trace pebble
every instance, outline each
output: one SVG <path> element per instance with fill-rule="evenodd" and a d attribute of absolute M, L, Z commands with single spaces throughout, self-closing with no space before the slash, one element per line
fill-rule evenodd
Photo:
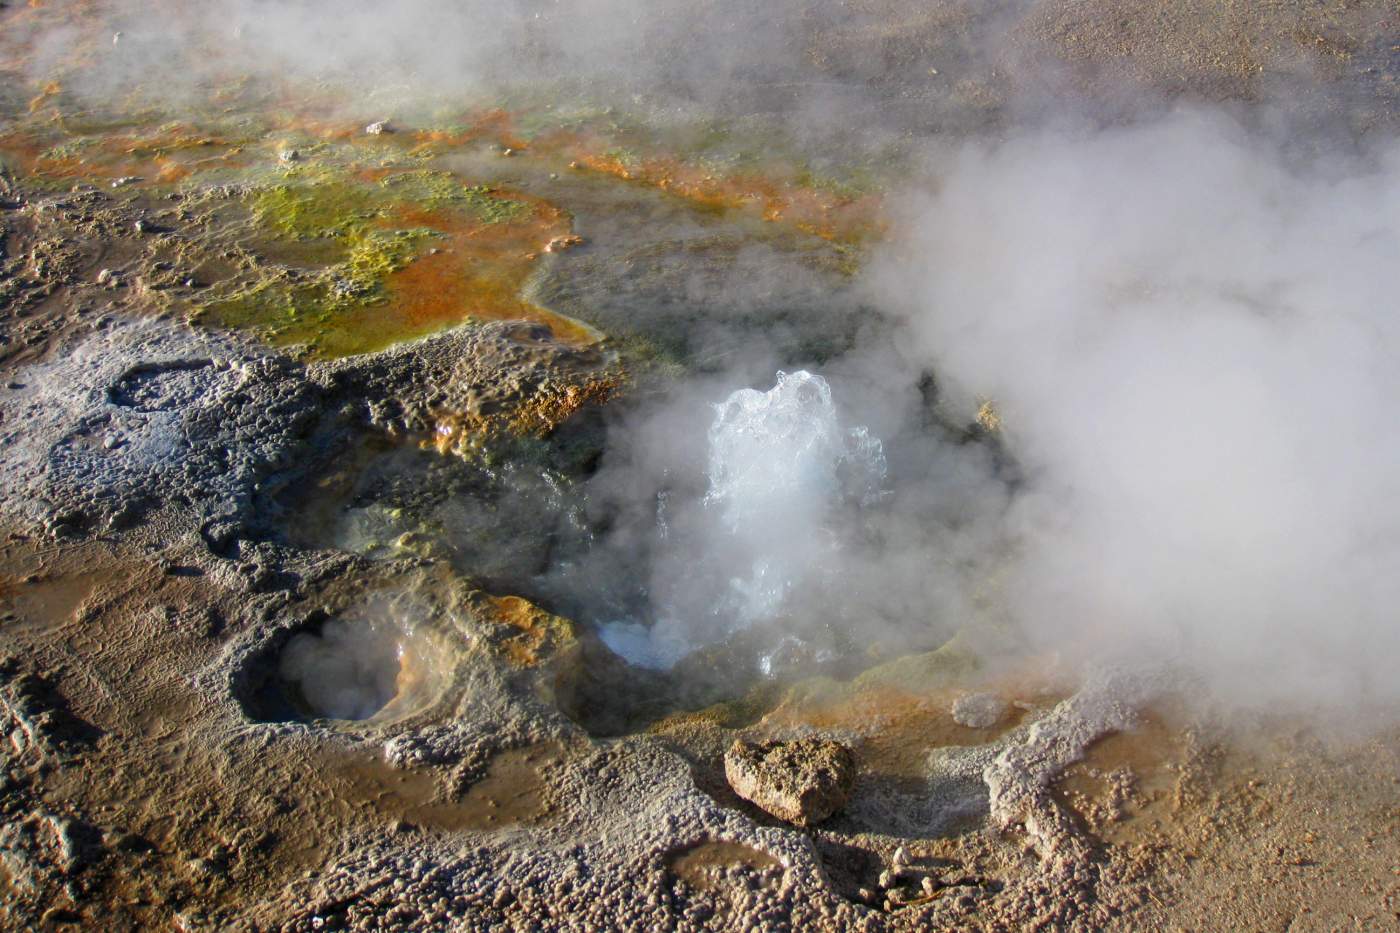
<path fill-rule="evenodd" d="M 988 728 L 995 725 L 1006 715 L 1009 704 L 1000 697 L 990 693 L 970 693 L 959 697 L 952 705 L 951 713 L 954 721 L 960 725 L 971 728 Z"/>
<path fill-rule="evenodd" d="M 209 877 L 213 877 L 223 874 L 217 865 L 205 858 L 193 858 L 188 864 L 191 870 L 197 875 Z"/>

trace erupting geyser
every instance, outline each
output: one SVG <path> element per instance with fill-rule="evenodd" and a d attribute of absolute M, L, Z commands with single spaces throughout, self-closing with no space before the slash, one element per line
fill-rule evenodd
<path fill-rule="evenodd" d="M 879 499 L 887 468 L 881 442 L 863 427 L 843 428 L 827 381 L 815 374 L 778 372 L 776 386 L 765 392 L 741 388 L 715 407 L 715 418 L 709 430 L 708 489 L 696 520 L 701 529 L 686 544 L 701 549 L 688 564 L 709 589 L 704 611 L 689 602 L 656 606 L 656 620 L 650 628 L 633 621 L 615 622 L 603 627 L 604 642 L 632 662 L 653 667 L 669 667 L 690 651 L 741 630 L 779 618 L 787 608 L 791 594 L 836 561 L 842 538 L 831 530 L 832 517 L 843 507 L 870 505 Z"/>
<path fill-rule="evenodd" d="M 782 608 L 791 589 L 801 583 L 819 556 L 840 546 L 825 526 L 831 510 L 844 503 L 870 504 L 878 498 L 886 467 L 881 443 L 863 427 L 843 430 L 832 402 L 830 386 L 822 377 L 801 371 L 790 374 L 779 372 L 775 387 L 767 392 L 745 389 L 736 391 L 720 406 L 709 434 L 709 490 L 704 504 L 717 512 L 723 528 L 733 539 L 733 545 L 752 560 L 752 574 L 731 580 L 730 603 L 738 619 L 747 624 L 773 617 Z"/>
<path fill-rule="evenodd" d="M 763 393 L 749 388 L 736 391 L 716 409 L 716 418 L 709 432 L 710 453 L 708 471 L 710 486 L 705 503 L 720 510 L 726 528 L 737 535 L 752 536 L 773 534 L 772 521 L 786 526 L 795 521 L 818 525 L 828 508 L 844 498 L 868 504 L 878 499 L 886 468 L 881 442 L 862 427 L 842 430 L 827 381 L 803 370 L 790 374 L 779 371 L 775 388 Z"/>

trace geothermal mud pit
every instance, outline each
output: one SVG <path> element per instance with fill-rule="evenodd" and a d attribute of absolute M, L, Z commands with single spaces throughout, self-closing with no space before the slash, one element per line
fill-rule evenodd
<path fill-rule="evenodd" d="M 1104 316 L 1061 328 L 1092 351 L 1139 301 L 1214 313 L 1232 300 L 1273 321 L 1335 300 L 1333 267 L 1344 267 L 1358 307 L 1393 302 L 1395 140 L 1400 27 L 1387 4 L 1281 4 L 1239 17 L 1186 4 L 782 4 L 768 17 L 714 3 L 641 14 L 604 2 L 588 15 L 422 0 L 390 15 L 314 3 L 203 5 L 51 2 L 0 5 L 0 919 L 5 929 L 1387 929 L 1400 923 L 1400 746 L 1394 620 L 1352 625 L 1387 578 L 1389 524 L 1352 515 L 1371 544 L 1354 577 L 1309 562 L 1328 624 L 1295 621 L 1258 565 L 1231 579 L 1228 620 L 1258 610 L 1279 624 L 1223 639 L 1202 568 L 1170 573 L 1180 500 L 1142 520 L 1153 551 L 1112 523 L 1085 546 L 1070 501 L 1137 516 L 1113 434 L 1094 434 L 1093 401 L 1133 397 L 1135 381 L 1072 365 L 1037 385 L 1038 316 L 1004 328 L 1003 306 L 1099 305 L 1056 277 L 1105 282 Z M 1161 206 L 1112 174 L 1125 163 L 1208 204 L 1263 175 L 1271 225 L 1247 197 L 1223 216 L 1187 208 L 1164 249 L 1112 225 L 1115 191 Z M 1332 397 L 1323 423 L 1362 452 L 1341 483 L 1366 484 L 1388 425 L 1348 400 L 1394 399 L 1381 391 Z M 1306 536 L 1268 510 L 1231 543 L 1254 555 Z M 1208 228 L 1262 247 L 1221 269 L 1188 246 Z M 1258 386 L 1231 382 L 1226 422 L 1247 422 Z M 1209 471 L 1263 483 L 1227 444 Z M 1311 182 L 1296 166 L 1331 148 L 1351 153 Z M 1122 557 L 1150 552 L 1170 567 L 1166 586 Z M 1191 487 L 1191 462 L 1133 470 Z M 1138 621 L 1139 593 L 1171 610 L 1170 626 Z M 1391 347 L 1388 319 L 1368 311 L 1367 345 Z M 1038 559 L 1064 588 L 1027 586 Z M 1191 430 L 1209 430 L 1216 405 L 1191 408 Z M 1044 515 L 1066 543 L 1036 546 Z M 1187 431 L 1172 446 L 1215 448 Z M 1263 430 L 1252 447 L 1287 448 Z"/>

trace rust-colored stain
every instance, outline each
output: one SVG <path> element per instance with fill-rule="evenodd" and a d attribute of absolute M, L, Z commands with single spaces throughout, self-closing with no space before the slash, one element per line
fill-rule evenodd
<path fill-rule="evenodd" d="M 41 88 L 41 92 L 29 101 L 28 105 L 28 109 L 31 114 L 35 113 L 41 109 L 49 100 L 59 95 L 62 91 L 61 83 L 53 81 L 47 83 Z"/>
<path fill-rule="evenodd" d="M 496 645 L 515 666 L 524 668 L 535 667 L 565 640 L 573 635 L 570 621 L 546 612 L 524 598 L 516 596 L 483 596 L 478 600 L 478 611 L 500 627 Z"/>
<path fill-rule="evenodd" d="M 951 705 L 965 691 L 956 689 L 917 692 L 883 685 L 863 687 L 816 700 L 786 704 L 768 715 L 767 722 L 810 727 L 821 731 L 850 732 L 865 736 L 856 748 L 861 766 L 884 775 L 918 777 L 925 773 L 925 757 L 936 747 L 986 744 L 1019 724 L 1026 712 L 1014 705 L 996 726 L 982 730 L 963 726 L 952 720 Z"/>
<path fill-rule="evenodd" d="M 607 140 L 583 134 L 559 132 L 544 135 L 534 143 L 537 151 L 554 153 L 576 170 L 588 170 L 655 187 L 709 209 L 753 209 L 770 222 L 785 224 L 830 241 L 856 241 L 880 235 L 885 227 L 881 215 L 882 199 L 874 194 L 848 197 L 798 184 L 795 178 L 774 168 L 771 174 L 747 173 L 722 174 L 666 152 L 650 152 L 625 161 L 616 154 Z"/>
<path fill-rule="evenodd" d="M 380 312 L 404 323 L 404 331 L 424 331 L 471 319 L 482 321 L 522 320 L 546 326 L 557 341 L 574 346 L 587 346 L 597 341 L 596 331 L 520 298 L 520 294 L 541 251 L 555 238 L 570 235 L 570 221 L 566 214 L 544 201 L 508 196 L 531 205 L 532 213 L 528 219 L 509 223 L 475 223 L 455 211 L 431 211 L 408 207 L 398 210 L 385 225 L 394 228 L 422 227 L 444 234 L 446 238 L 436 252 L 428 252 L 386 278 L 387 299 Z"/>
<path fill-rule="evenodd" d="M 242 147 L 230 140 L 200 135 L 186 127 L 170 127 L 160 133 L 137 136 L 109 134 L 93 140 L 91 144 L 56 155 L 59 151 L 33 131 L 17 131 L 0 136 L 0 150 L 15 159 L 25 172 L 55 178 L 81 178 L 108 179 L 134 177 L 158 183 L 170 183 L 184 179 L 198 171 L 217 166 L 238 167 L 248 164 L 242 156 Z M 63 139 L 78 140 L 83 136 L 64 134 Z M 60 120 L 53 124 L 61 130 L 64 121 Z"/>
<path fill-rule="evenodd" d="M 493 108 L 468 114 L 462 118 L 464 128 L 451 130 L 433 129 L 415 131 L 406 137 L 413 143 L 412 153 L 458 148 L 468 144 L 485 140 L 515 151 L 525 151 L 530 144 L 519 134 L 514 125 L 515 116 L 503 109 Z"/>
<path fill-rule="evenodd" d="M 522 401 L 504 411 L 491 413 L 443 411 L 436 413 L 434 435 L 429 444 L 441 453 L 467 456 L 504 437 L 546 437 L 577 412 L 588 405 L 603 405 L 619 392 L 623 383 L 623 376 L 613 369 L 589 378 L 584 383 L 540 386 Z"/>

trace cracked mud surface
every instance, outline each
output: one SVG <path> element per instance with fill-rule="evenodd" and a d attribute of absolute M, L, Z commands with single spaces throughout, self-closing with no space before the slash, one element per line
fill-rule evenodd
<path fill-rule="evenodd" d="M 63 130 L 5 92 L 0 154 L 0 924 L 7 929 L 1388 929 L 1400 922 L 1400 733 L 1334 737 L 1287 720 L 1225 725 L 1154 674 L 1067 669 L 1041 654 L 989 666 L 982 650 L 998 636 L 975 625 L 941 648 L 873 662 L 852 675 L 682 689 L 627 666 L 532 587 L 537 574 L 587 529 L 567 491 L 600 457 L 599 410 L 742 348 L 745 324 L 701 333 L 698 306 L 724 321 L 750 306 L 794 355 L 848 346 L 863 310 L 849 280 L 876 211 L 867 197 L 712 179 L 665 152 L 624 164 L 585 133 L 540 138 L 533 151 L 503 162 L 495 149 L 514 132 L 494 115 L 447 142 L 428 131 L 346 141 L 278 126 L 236 141 L 210 132 L 122 129 L 117 160 L 63 149 Z M 1123 6 L 1050 3 L 1011 30 L 1019 46 L 1052 49 L 1078 87 L 1103 90 L 1127 76 L 1165 93 L 1249 101 L 1276 62 L 1323 57 L 1318 109 L 1364 130 L 1394 120 L 1396 24 L 1382 4 L 1274 5 L 1257 19 L 1188 3 Z M 922 81 L 935 59 L 946 76 L 976 18 L 961 4 L 872 4 L 809 49 L 813 74 L 885 87 L 893 122 L 921 98 L 962 129 L 997 122 L 1013 73 L 976 61 L 946 86 Z M 734 740 L 837 739 L 852 750 L 857 777 L 846 809 L 810 829 L 782 823 L 738 797 L 724 779 L 724 755 Z M 347 631 L 344 664 L 378 686 L 377 702 L 349 714 L 287 671 L 299 638 L 335 652 Z M 446 257 L 466 254 L 476 270 L 438 303 Z M 408 177 L 411 144 L 463 160 Z M 970 693 L 998 697 L 975 726 L 953 712 Z M 381 626 L 389 647 L 359 638 L 357 626 Z M 585 241 L 556 254 L 546 248 L 575 230 Z M 743 291 L 755 269 L 766 269 L 762 294 Z M 277 150 L 296 145 L 299 169 L 280 164 Z"/>

